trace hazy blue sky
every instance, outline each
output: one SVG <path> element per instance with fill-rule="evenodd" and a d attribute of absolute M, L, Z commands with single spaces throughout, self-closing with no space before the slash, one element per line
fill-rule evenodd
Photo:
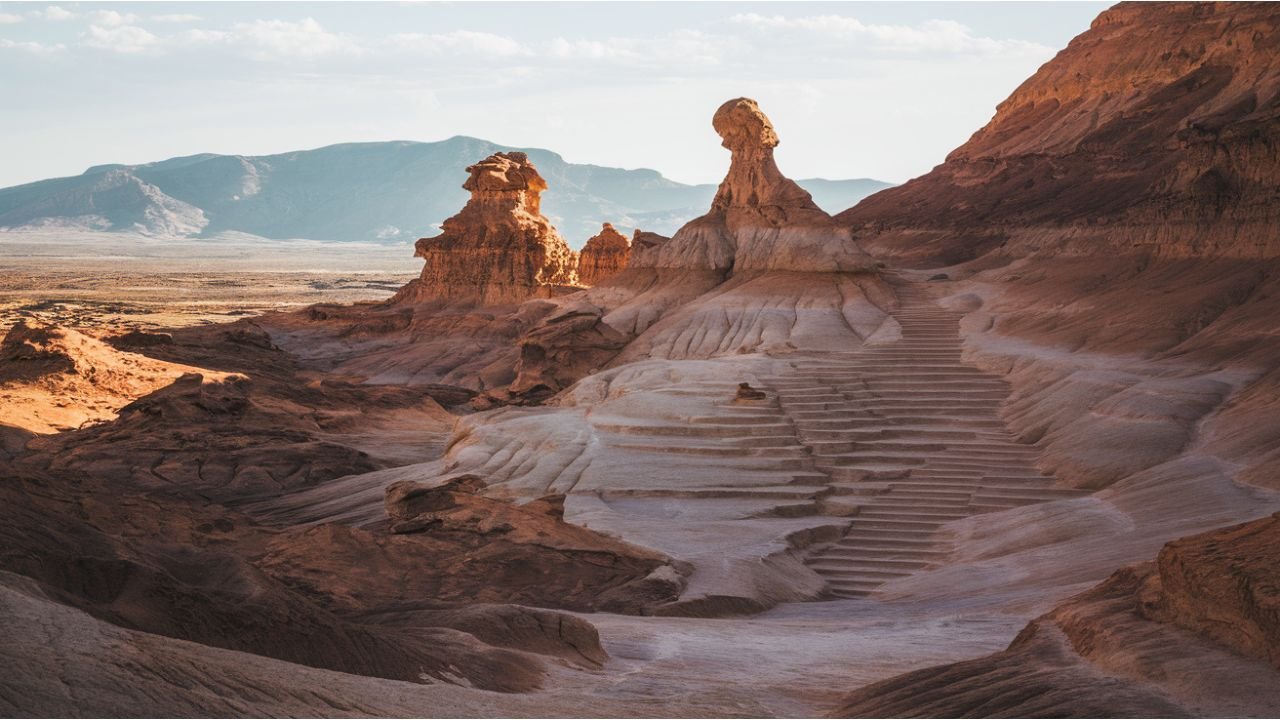
<path fill-rule="evenodd" d="M 549 148 L 573 162 L 653 168 L 684 182 L 717 182 L 728 163 L 710 124 L 711 113 L 723 100 L 744 95 L 758 99 L 779 130 L 781 168 L 792 177 L 872 177 L 898 182 L 927 171 L 991 117 L 995 106 L 1110 3 L 351 3 L 0 3 L 0 186 L 81 172 L 90 165 L 112 162 L 137 163 L 202 152 L 265 154 L 351 141 L 440 140 L 460 133 L 511 145 Z"/>

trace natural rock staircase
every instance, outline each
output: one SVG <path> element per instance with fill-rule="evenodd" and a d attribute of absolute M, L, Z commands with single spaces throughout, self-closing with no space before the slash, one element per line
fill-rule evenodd
<path fill-rule="evenodd" d="M 805 562 L 826 579 L 831 597 L 867 596 L 886 581 L 929 568 L 950 550 L 934 533 L 941 525 L 959 518 L 1083 494 L 1060 486 L 1036 470 L 1037 448 L 1016 442 L 997 413 L 1009 390 L 1004 381 L 962 361 L 958 314 L 941 309 L 930 297 L 927 285 L 899 284 L 900 307 L 892 314 L 903 330 L 901 340 L 847 352 L 795 352 L 775 357 L 788 367 L 779 374 L 761 377 L 767 397 L 760 401 L 732 402 L 739 377 L 683 383 L 657 392 L 716 399 L 715 413 L 666 424 L 595 422 L 595 429 L 621 462 L 668 473 L 658 487 L 605 491 L 608 495 L 714 499 L 731 498 L 759 501 L 767 510 L 750 511 L 749 517 L 794 517 L 821 514 L 852 518 L 843 540 L 811 550 Z"/>
<path fill-rule="evenodd" d="M 855 597 L 869 594 L 886 581 L 911 574 L 934 563 L 947 550 L 932 536 L 943 523 L 967 516 L 1077 495 L 1078 491 L 1061 488 L 1034 468 L 1038 449 L 1015 442 L 997 413 L 1009 390 L 1003 380 L 962 362 L 958 314 L 941 309 L 931 300 L 925 287 L 905 284 L 899 287 L 900 308 L 892 314 L 902 328 L 902 340 L 853 352 L 810 353 L 790 356 L 791 372 L 764 380 L 796 427 L 801 442 L 812 451 L 816 469 L 827 472 L 836 495 L 855 495 L 859 507 L 843 540 L 811 553 L 806 562 L 827 580 L 832 596 Z"/>
<path fill-rule="evenodd" d="M 664 425 L 595 423 L 595 428 L 614 451 L 659 457 L 663 466 L 684 475 L 687 480 L 666 492 L 672 496 L 756 498 L 771 502 L 811 504 L 832 492 L 828 474 L 816 469 L 811 450 L 800 441 L 795 425 L 780 407 L 775 397 L 760 403 L 736 404 L 727 400 L 716 404 L 717 414 L 691 417 L 686 423 Z M 720 399 L 733 397 L 737 383 L 727 380 L 689 383 L 662 392 Z M 709 476 L 720 477 L 719 482 L 708 484 L 696 478 Z"/>

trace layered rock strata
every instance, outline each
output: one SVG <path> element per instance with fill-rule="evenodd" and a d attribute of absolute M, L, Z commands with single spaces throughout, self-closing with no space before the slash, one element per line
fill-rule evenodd
<path fill-rule="evenodd" d="M 410 303 L 437 300 L 484 305 L 515 304 L 536 296 L 547 297 L 573 289 L 577 284 L 577 256 L 540 210 L 540 195 L 548 186 L 524 152 L 497 153 L 468 168 L 469 177 L 463 186 L 472 196 L 460 213 L 444 221 L 441 235 L 418 240 L 414 254 L 426 261 L 420 278 L 399 292 L 397 300 Z"/>
<path fill-rule="evenodd" d="M 851 694 L 836 714 L 840 717 L 1096 716 L 1170 717 L 1271 715 L 1280 704 L 1280 691 L 1272 667 L 1280 667 L 1280 618 L 1277 614 L 1280 514 L 1174 541 L 1161 550 L 1158 560 L 1119 570 L 1101 584 L 1069 600 L 1028 624 L 1005 651 L 976 659 L 919 670 L 869 685 Z"/>
<path fill-rule="evenodd" d="M 837 216 L 874 253 L 914 259 L 925 264 L 950 264 L 1002 247 L 1008 256 L 1051 250 L 1056 256 L 1098 253 L 1138 254 L 1156 257 L 1274 257 L 1280 253 L 1280 110 L 1279 10 L 1273 4 L 1191 3 L 1122 3 L 1101 14 L 1090 27 L 1000 104 L 993 119 L 931 172 L 901 186 L 882 191 Z"/>
<path fill-rule="evenodd" d="M 604 223 L 600 233 L 590 238 L 580 252 L 577 270 L 580 283 L 587 286 L 593 286 L 621 272 L 627 265 L 631 247 L 630 241 L 609 223 Z"/>

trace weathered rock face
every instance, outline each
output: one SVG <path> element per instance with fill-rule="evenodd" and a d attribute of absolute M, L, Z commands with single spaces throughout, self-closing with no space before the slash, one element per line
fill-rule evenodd
<path fill-rule="evenodd" d="M 732 155 L 730 168 L 714 199 L 709 213 L 687 224 L 658 252 L 657 267 L 726 272 L 739 271 L 794 270 L 819 272 L 867 270 L 870 260 L 853 242 L 847 229 L 837 224 L 814 203 L 809 193 L 781 174 L 772 155 L 779 141 L 775 130 L 755 101 L 740 97 L 723 104 L 713 117 L 713 125 Z"/>
<path fill-rule="evenodd" d="M 113 418 L 127 404 L 199 369 L 193 366 L 161 361 L 131 352 L 123 352 L 102 341 L 71 329 L 20 321 L 11 328 L 0 345 L 0 423 L 38 433 L 51 433 Z M 205 373 L 210 381 L 225 379 L 225 373 Z"/>
<path fill-rule="evenodd" d="M 636 229 L 631 240 L 631 253 L 628 259 L 628 267 L 641 267 L 652 268 L 657 266 L 660 250 L 671 238 L 652 232 Z"/>
<path fill-rule="evenodd" d="M 730 168 L 713 201 L 711 208 L 725 210 L 751 208 L 780 226 L 789 220 L 804 222 L 817 206 L 808 192 L 782 174 L 774 161 L 773 151 L 780 141 L 772 125 L 753 99 L 740 98 L 724 103 L 713 116 L 712 125 L 722 139 L 722 146 L 731 152 Z"/>
<path fill-rule="evenodd" d="M 1094 24 L 1001 103 L 993 120 L 929 174 L 871 197 L 837 217 L 855 230 L 858 241 L 876 253 L 920 259 L 922 263 L 950 264 L 1003 246 L 1009 256 L 1044 250 L 1057 254 L 1136 253 L 1159 257 L 1275 257 L 1280 251 L 1280 121 L 1279 8 L 1273 4 L 1191 3 L 1168 4 L 1122 3 L 1098 16 Z"/>
<path fill-rule="evenodd" d="M 577 256 L 540 211 L 540 195 L 548 185 L 523 152 L 497 153 L 466 169 L 471 174 L 463 187 L 471 192 L 471 198 L 461 212 L 445 221 L 441 235 L 417 241 L 415 254 L 426 261 L 421 277 L 398 293 L 397 302 L 416 302 L 441 300 L 489 305 L 515 304 L 536 296 L 549 297 L 577 286 Z"/>
<path fill-rule="evenodd" d="M 1178 625 L 1225 645 L 1242 654 L 1265 660 L 1280 669 L 1280 513 L 1237 526 L 1177 540 L 1166 545 L 1157 559 L 1158 576 L 1147 588 L 1143 611 L 1149 618 Z"/>
<path fill-rule="evenodd" d="M 626 345 L 630 338 L 603 321 L 600 308 L 584 302 L 566 305 L 520 339 L 520 359 L 515 366 L 516 377 L 508 389 L 511 394 L 519 399 L 536 400 L 547 397 L 606 366 Z"/>
<path fill-rule="evenodd" d="M 868 685 L 850 694 L 836 717 L 967 716 L 1061 717 L 1065 715 L 1105 717 L 1187 717 L 1272 715 L 1280 704 L 1280 686 L 1270 665 L 1280 668 L 1280 590 L 1277 579 L 1280 575 L 1280 514 L 1176 540 L 1165 545 L 1156 561 L 1119 569 L 1099 585 L 1064 602 L 1027 625 L 1006 650 L 980 658 L 922 669 Z"/>
<path fill-rule="evenodd" d="M 577 271 L 579 280 L 583 285 L 592 286 L 615 275 L 625 268 L 630 254 L 631 244 L 625 236 L 615 230 L 611 223 L 604 223 L 600 233 L 590 238 L 580 252 Z"/>

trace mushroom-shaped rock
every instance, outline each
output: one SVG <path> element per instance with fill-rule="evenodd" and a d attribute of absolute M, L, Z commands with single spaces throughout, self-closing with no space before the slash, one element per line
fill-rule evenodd
<path fill-rule="evenodd" d="M 467 168 L 469 176 L 463 186 L 472 196 L 460 213 L 444 221 L 441 235 L 418 240 L 414 253 L 426 261 L 420 278 L 402 289 L 395 300 L 403 302 L 442 300 L 489 305 L 513 304 L 535 297 L 546 297 L 576 288 L 577 282 L 577 256 L 540 210 L 540 195 L 548 186 L 524 152 L 497 153 Z"/>
<path fill-rule="evenodd" d="M 780 172 L 772 154 L 780 140 L 772 124 L 753 99 L 737 98 L 724 103 L 713 116 L 712 125 L 731 154 L 730 168 L 713 201 L 710 212 L 684 226 L 659 252 L 656 267 L 710 270 L 724 272 L 784 270 L 829 272 L 865 270 L 873 266 L 869 258 L 853 243 L 850 230 L 838 224 L 813 201 L 809 193 Z"/>
<path fill-rule="evenodd" d="M 773 157 L 773 150 L 780 142 L 771 123 L 753 99 L 739 98 L 724 103 L 713 116 L 713 127 L 722 138 L 722 146 L 731 151 L 731 166 L 713 201 L 713 208 L 753 208 L 767 215 L 770 221 L 778 224 L 821 223 L 829 217 L 813 201 L 809 193 L 780 172 Z"/>
<path fill-rule="evenodd" d="M 579 281 L 584 285 L 592 286 L 615 275 L 626 267 L 631 247 L 629 240 L 615 229 L 612 224 L 605 222 L 601 232 L 588 240 L 579 255 L 578 270 Z"/>
<path fill-rule="evenodd" d="M 734 152 L 749 152 L 776 147 L 779 143 L 778 137 L 770 121 L 759 108 L 756 101 L 746 98 L 738 98 L 724 103 L 713 116 L 713 127 L 722 138 L 722 146 Z"/>

